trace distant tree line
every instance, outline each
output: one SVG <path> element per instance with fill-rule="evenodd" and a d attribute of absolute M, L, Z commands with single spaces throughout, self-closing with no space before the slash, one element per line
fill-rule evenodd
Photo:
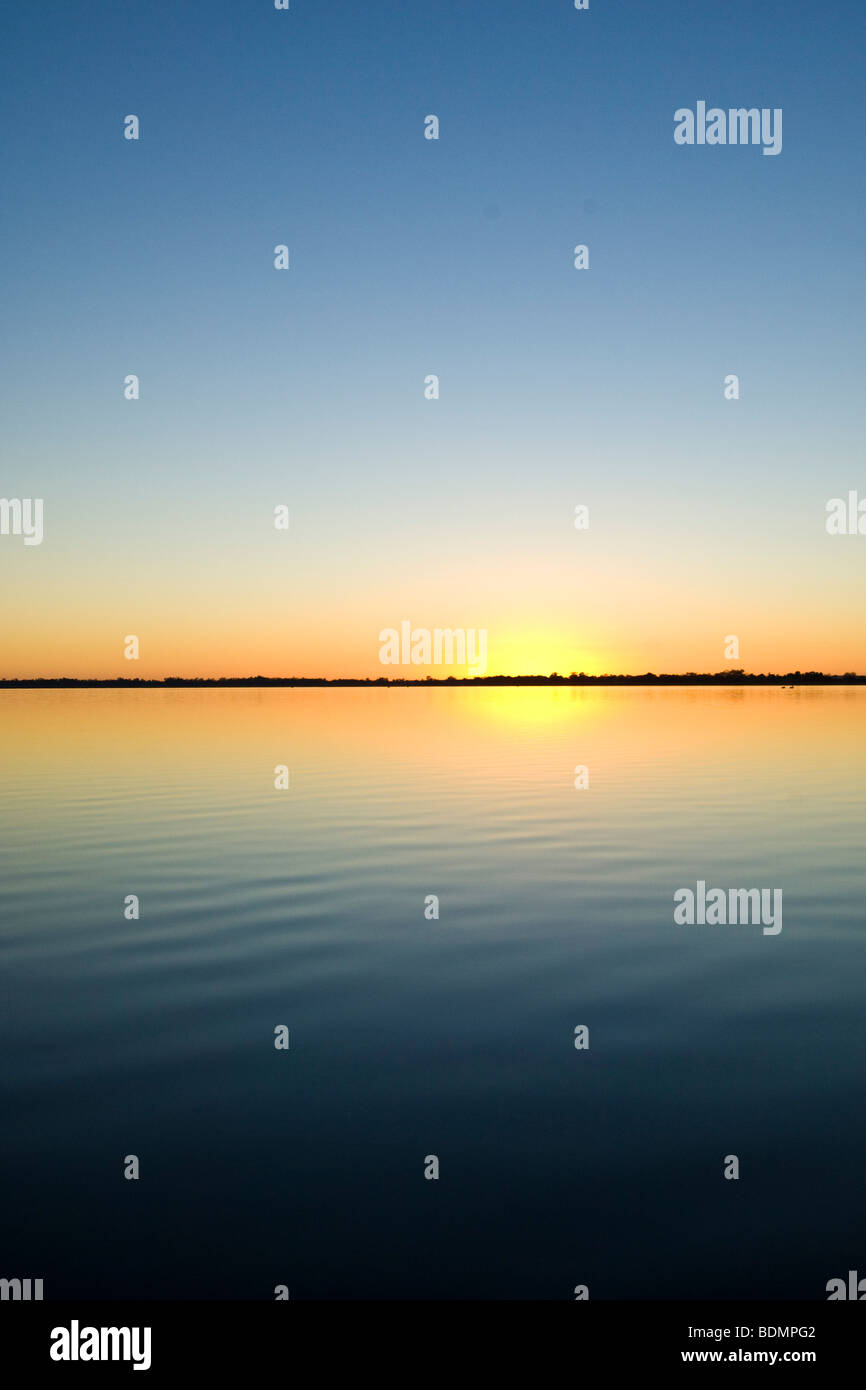
<path fill-rule="evenodd" d="M 712 673 L 657 674 L 653 673 L 589 675 L 583 672 L 572 672 L 568 677 L 555 672 L 548 675 L 445 677 L 404 678 L 394 677 L 359 678 L 292 677 L 166 677 L 161 679 L 123 678 L 94 679 L 65 677 L 0 679 L 0 688 L 151 688 L 268 687 L 467 686 L 613 686 L 620 685 L 651 686 L 840 685 L 866 683 L 866 676 L 850 672 L 838 676 L 817 671 L 777 673 L 749 673 L 739 668 Z"/>

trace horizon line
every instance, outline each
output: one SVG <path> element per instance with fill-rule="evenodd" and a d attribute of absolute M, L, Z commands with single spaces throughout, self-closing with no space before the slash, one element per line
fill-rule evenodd
<path fill-rule="evenodd" d="M 568 677 L 555 672 L 548 675 L 488 675 L 433 677 L 308 677 L 304 676 L 136 677 L 0 677 L 0 689 L 55 688 L 180 688 L 268 686 L 275 687 L 384 687 L 542 685 L 548 686 L 577 685 L 742 685 L 855 684 L 866 683 L 866 676 L 853 672 L 837 675 L 817 671 L 778 673 L 752 673 L 741 668 L 711 673 L 609 673 L 594 675 L 572 672 Z"/>

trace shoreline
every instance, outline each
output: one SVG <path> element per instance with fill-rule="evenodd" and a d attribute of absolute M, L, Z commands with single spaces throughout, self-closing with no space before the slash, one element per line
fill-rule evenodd
<path fill-rule="evenodd" d="M 777 674 L 754 674 L 738 671 L 715 673 L 617 675 L 487 676 L 431 678 L 351 678 L 294 677 L 110 678 L 35 677 L 0 679 L 0 689 L 112 689 L 243 688 L 325 688 L 329 687 L 354 688 L 526 687 L 587 687 L 602 686 L 674 687 L 678 686 L 741 687 L 755 686 L 786 687 L 827 685 L 846 686 L 866 684 L 866 675 L 851 673 L 839 676 L 816 672 Z"/>

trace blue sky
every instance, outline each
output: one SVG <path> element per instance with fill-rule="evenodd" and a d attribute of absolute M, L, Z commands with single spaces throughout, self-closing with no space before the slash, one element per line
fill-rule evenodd
<path fill-rule="evenodd" d="M 584 606 L 601 602 L 626 560 L 658 585 L 652 613 L 671 603 L 660 645 L 690 667 L 697 621 L 682 589 L 704 585 L 709 611 L 728 584 L 740 611 L 759 586 L 776 629 L 791 602 L 820 626 L 849 615 L 864 569 L 858 545 L 835 545 L 821 531 L 825 499 L 866 483 L 862 462 L 864 10 L 859 4 L 757 3 L 567 3 L 305 4 L 280 12 L 260 3 L 38 5 L 5 17 L 0 112 L 6 134 L 2 372 L 6 410 L 2 495 L 44 495 L 50 531 L 38 560 L 5 547 L 2 572 L 37 635 L 72 600 L 99 625 L 107 586 L 138 611 L 158 574 L 187 593 L 237 594 L 326 626 L 358 602 L 357 623 L 377 625 L 383 594 L 394 593 L 383 626 L 422 594 L 445 623 L 474 622 L 504 622 L 510 583 L 516 612 L 527 594 L 559 611 L 574 579 Z M 718 106 L 782 107 L 784 146 L 776 159 L 750 147 L 682 148 L 673 143 L 673 111 L 701 99 Z M 292 563 L 272 560 L 255 519 L 281 500 L 293 509 Z M 589 502 L 594 526 L 574 574 L 573 504 Z M 741 400 L 725 402 L 721 386 L 727 372 L 741 376 Z M 140 375 L 141 401 L 123 401 L 123 377 Z M 590 271 L 573 270 L 572 247 L 590 245 Z M 141 117 L 141 141 L 121 138 L 127 113 Z M 275 244 L 290 246 L 291 271 L 273 270 Z M 423 400 L 426 374 L 440 375 L 441 399 Z M 423 140 L 426 114 L 439 115 L 440 140 Z M 154 632 L 171 623 L 170 607 L 154 604 Z M 634 653 L 632 635 L 608 649 Z"/>

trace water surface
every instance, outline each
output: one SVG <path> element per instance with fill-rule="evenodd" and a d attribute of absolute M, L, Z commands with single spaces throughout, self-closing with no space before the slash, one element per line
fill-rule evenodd
<path fill-rule="evenodd" d="M 269 1298 L 280 1283 L 296 1298 L 567 1298 L 583 1283 L 593 1298 L 824 1298 L 827 1279 L 866 1267 L 866 978 L 865 691 L 850 689 L 271 689 L 7 691 L 0 693 L 0 904 L 3 1276 L 44 1277 L 46 1297 Z M 675 927 L 672 893 L 701 879 L 717 887 L 782 887 L 784 930 L 769 937 L 757 926 Z M 123 1180 L 125 1155 L 140 1157 L 140 1181 Z M 290 1051 L 273 1049 L 276 1025 L 290 1027 Z M 274 790 L 275 765 L 290 767 L 290 790 Z M 722 1178 L 727 1154 L 740 1157 L 740 1180 Z M 140 921 L 124 920 L 126 895 L 140 897 Z M 440 1180 L 424 1180 L 425 1156 L 439 1157 Z M 578 1024 L 590 1027 L 589 1051 L 572 1046 Z M 575 765 L 589 767 L 589 789 L 574 789 Z M 423 915 L 429 894 L 440 899 L 438 922 Z"/>

